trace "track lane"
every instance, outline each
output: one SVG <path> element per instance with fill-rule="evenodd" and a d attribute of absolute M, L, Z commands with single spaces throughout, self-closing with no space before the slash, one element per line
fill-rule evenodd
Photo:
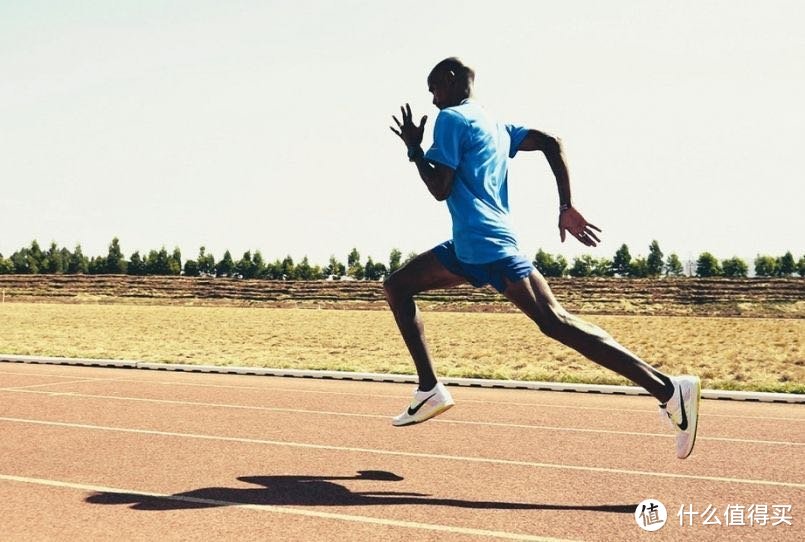
<path fill-rule="evenodd" d="M 699 479 L 652 478 L 609 471 L 585 472 L 511 464 L 475 464 L 458 460 L 410 455 L 397 456 L 340 449 L 308 449 L 279 444 L 191 439 L 177 435 L 122 433 L 93 429 L 0 422 L 0 435 L 14 434 L 15 439 L 3 439 L 0 473 L 75 484 L 96 485 L 174 495 L 193 494 L 220 487 L 238 503 L 253 494 L 262 504 L 319 508 L 326 505 L 310 501 L 310 493 L 297 491 L 302 503 L 277 503 L 277 493 L 257 483 L 244 486 L 239 477 L 274 482 L 288 476 L 354 477 L 359 470 L 382 470 L 404 478 L 400 481 L 341 480 L 330 482 L 347 489 L 347 497 L 340 493 L 341 506 L 326 506 L 327 511 L 425 523 L 437 520 L 439 524 L 591 540 L 627 540 L 640 533 L 626 508 L 651 495 L 664 501 L 672 517 L 680 504 L 786 502 L 803 505 L 803 491 L 797 488 L 756 486 Z M 432 422 L 403 430 L 387 427 L 387 419 L 335 421 L 316 413 L 278 413 L 255 415 L 247 410 L 177 405 L 125 406 L 125 400 L 93 399 L 35 393 L 0 393 L 0 414 L 38 414 L 38 418 L 115 422 L 130 427 L 163 427 L 179 433 L 198 428 L 211 435 L 260 435 L 280 429 L 273 437 L 287 444 L 300 428 L 310 437 L 312 428 L 322 429 L 314 438 L 344 449 L 344 443 L 414 451 L 423 449 L 455 456 L 459 451 L 493 453 L 516 460 L 551 457 L 548 448 L 530 450 L 522 441 L 533 438 L 535 430 L 510 427 L 471 427 Z M 173 399 L 180 390 L 205 390 L 207 401 L 228 402 L 248 397 L 247 404 L 275 405 L 281 387 L 304 387 L 315 393 L 288 392 L 307 410 L 304 397 L 326 397 L 342 405 L 344 397 L 376 397 L 367 404 L 375 413 L 392 407 L 395 412 L 409 398 L 406 386 L 175 374 L 153 374 L 134 384 L 144 393 Z M 493 421 L 519 407 L 531 412 L 536 401 L 554 404 L 556 412 L 585 412 L 577 408 L 562 408 L 561 403 L 581 396 L 560 393 L 536 398 L 533 392 L 487 393 L 498 390 L 457 389 L 463 404 L 492 405 L 501 397 L 506 406 L 498 412 L 485 408 Z M 625 435 L 612 436 L 612 442 L 588 434 L 577 440 L 543 438 L 563 461 L 582 450 L 613 470 L 619 454 L 603 455 L 602 446 L 629 444 Z M 753 472 L 755 463 L 745 464 L 744 444 L 701 442 L 691 460 L 701 457 L 704 463 L 720 465 L 724 472 Z M 75 518 L 101 513 L 98 522 L 119 514 L 119 521 L 139 523 L 138 514 L 150 512 L 129 502 L 106 506 L 85 501 L 76 503 Z M 643 398 L 608 397 L 608 402 L 581 400 L 582 405 L 637 416 L 657 419 Z M 431 504 L 349 501 L 366 490 L 380 492 L 389 491 L 428 494 Z M 789 467 L 767 471 L 795 480 L 802 479 L 801 452 L 792 458 L 760 449 L 749 453 Z M 669 523 L 655 540 L 672 539 L 674 533 L 712 541 L 724 536 L 725 530 L 680 528 Z M 225 507 L 210 509 L 170 509 L 158 512 L 181 516 L 193 513 L 204 523 L 211 513 L 227 518 L 244 510 Z M 633 446 L 632 466 L 653 468 L 659 448 L 652 444 L 647 447 Z M 795 526 L 794 530 L 738 530 L 739 536 L 767 540 L 803 532 Z M 72 384 L 52 387 L 54 393 L 69 393 L 69 388 L 101 386 L 108 392 L 118 383 L 103 381 Z M 387 527 L 378 532 L 383 539 L 410 539 L 411 529 Z M 16 493 L 22 501 L 38 490 L 19 489 Z M 501 509 L 501 503 L 528 505 L 525 509 Z M 597 427 L 602 419 L 588 416 L 588 427 Z M 271 520 L 264 513 L 259 521 L 281 524 L 289 520 Z M 309 526 L 311 534 L 323 532 L 314 520 Z M 225 519 L 221 527 L 236 528 L 232 519 Z M 478 503 L 497 504 L 498 508 L 477 508 Z M 673 460 L 690 470 L 695 464 Z M 772 408 L 783 417 L 793 414 Z M 69 375 L 88 376 L 71 370 Z M 752 416 L 751 408 L 741 413 Z"/>

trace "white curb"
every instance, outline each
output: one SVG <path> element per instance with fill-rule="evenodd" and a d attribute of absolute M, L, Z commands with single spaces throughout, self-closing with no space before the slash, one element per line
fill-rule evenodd
<path fill-rule="evenodd" d="M 252 367 L 216 366 L 184 364 L 151 363 L 125 360 L 114 360 L 79 358 L 67 358 L 0 354 L 0 362 L 104 367 L 149 370 L 286 377 L 362 381 L 417 384 L 417 378 L 413 375 L 366 373 L 339 371 L 301 370 Z M 641 387 L 629 386 L 555 383 L 549 382 L 502 380 L 445 377 L 440 379 L 446 385 L 469 387 L 498 388 L 607 394 L 614 395 L 646 396 L 650 395 Z M 797 394 L 715 390 L 702 390 L 702 398 L 713 399 L 796 404 L 805 404 L 805 395 Z"/>

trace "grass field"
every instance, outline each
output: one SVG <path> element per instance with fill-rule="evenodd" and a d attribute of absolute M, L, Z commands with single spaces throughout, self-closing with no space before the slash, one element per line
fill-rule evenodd
<path fill-rule="evenodd" d="M 286 309 L 269 308 L 23 303 L 0 303 L 0 353 L 13 354 L 143 360 L 158 362 L 402 373 L 412 373 L 414 369 L 389 311 Z M 805 323 L 803 319 L 688 317 L 590 316 L 589 320 L 603 327 L 623 344 L 654 365 L 670 373 L 694 372 L 702 377 L 707 388 L 805 393 Z M 449 376 L 619 384 L 629 382 L 601 368 L 571 350 L 544 337 L 526 317 L 519 314 L 425 312 L 425 325 L 439 374 Z"/>

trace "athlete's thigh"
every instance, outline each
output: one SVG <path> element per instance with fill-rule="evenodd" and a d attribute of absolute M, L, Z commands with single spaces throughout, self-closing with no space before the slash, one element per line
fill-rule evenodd
<path fill-rule="evenodd" d="M 506 280 L 506 288 L 503 295 L 535 321 L 543 318 L 550 312 L 561 310 L 561 306 L 554 296 L 546 280 L 537 270 L 533 270 L 530 275 L 517 281 Z"/>
<path fill-rule="evenodd" d="M 409 295 L 414 295 L 421 292 L 437 289 L 453 287 L 467 282 L 466 279 L 449 271 L 437 258 L 432 249 L 419 255 L 389 276 L 385 284 L 386 288 Z"/>

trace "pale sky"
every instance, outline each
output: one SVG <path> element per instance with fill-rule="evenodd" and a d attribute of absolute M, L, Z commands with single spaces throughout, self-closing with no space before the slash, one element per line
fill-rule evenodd
<path fill-rule="evenodd" d="M 451 236 L 446 204 L 434 201 L 406 159 L 404 145 L 387 129 L 402 103 L 410 102 L 416 119 L 427 113 L 426 148 L 437 112 L 425 87 L 427 73 L 441 58 L 457 55 L 476 70 L 476 98 L 499 119 L 551 132 L 564 140 L 575 204 L 589 221 L 603 229 L 601 246 L 590 250 L 572 239 L 560 244 L 557 227 L 558 199 L 555 183 L 542 154 L 522 153 L 512 162 L 509 175 L 511 205 L 523 252 L 532 256 L 540 247 L 552 253 L 609 257 L 625 242 L 633 255 L 646 254 L 652 238 L 684 260 L 707 249 L 720 258 L 802 252 L 805 121 L 805 9 L 800 1 L 426 2 L 336 1 L 97 1 L 0 1 L 0 252 L 5 256 L 37 239 L 43 247 L 54 241 L 71 249 L 79 242 L 87 255 L 104 255 L 112 237 L 119 236 L 124 253 L 179 246 L 187 259 L 203 244 L 219 259 L 227 247 L 237 260 L 245 250 L 260 250 L 266 259 L 309 256 L 312 263 L 325 264 L 332 253 L 343 261 L 353 245 L 365 256 L 386 262 L 391 248 L 421 253 Z"/>

